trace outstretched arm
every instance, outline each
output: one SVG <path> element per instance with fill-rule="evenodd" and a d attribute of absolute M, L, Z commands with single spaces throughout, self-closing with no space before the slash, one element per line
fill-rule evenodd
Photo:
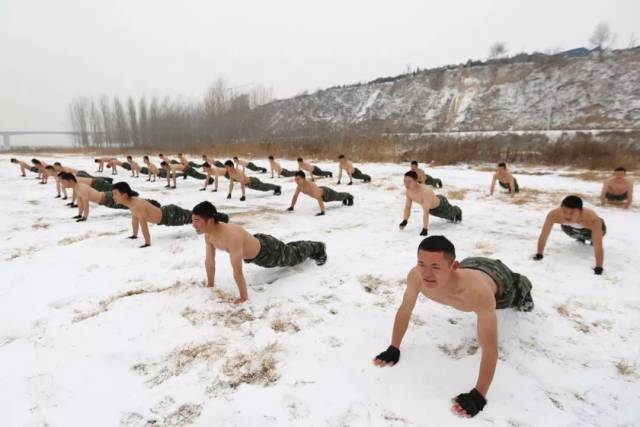
<path fill-rule="evenodd" d="M 337 184 L 340 184 L 343 170 L 342 166 L 339 166 L 339 168 Z"/>
<path fill-rule="evenodd" d="M 234 279 L 237 285 L 240 294 L 239 298 L 234 301 L 235 304 L 244 302 L 248 300 L 248 296 L 247 285 L 243 273 L 243 269 L 242 262 L 243 254 L 242 250 L 241 241 L 238 241 L 230 250 L 230 259 L 233 272 Z"/>
<path fill-rule="evenodd" d="M 206 251 L 205 266 L 207 277 L 207 286 L 211 287 L 215 287 L 215 259 L 216 251 L 214 246 L 207 241 L 205 236 Z"/>
<path fill-rule="evenodd" d="M 537 254 L 543 255 L 544 251 L 548 237 L 552 229 L 554 222 L 554 216 L 552 210 L 547 216 L 538 240 L 537 247 Z"/>
<path fill-rule="evenodd" d="M 145 243 L 146 247 L 147 246 L 151 245 L 151 240 L 149 231 L 148 224 L 146 217 L 142 217 L 144 218 L 140 218 L 140 223 Z"/>
<path fill-rule="evenodd" d="M 298 196 L 300 192 L 300 189 L 298 188 L 296 188 L 296 191 L 295 191 L 291 201 L 291 205 L 290 207 L 291 209 L 294 208 L 297 202 Z"/>
<path fill-rule="evenodd" d="M 497 329 L 497 322 L 495 308 L 495 298 L 487 298 L 486 307 L 477 313 L 477 326 L 478 340 L 482 353 L 479 373 L 475 387 L 482 395 L 486 397 L 488 391 L 494 375 L 498 358 Z"/>
<path fill-rule="evenodd" d="M 495 188 L 495 186 L 497 179 L 496 175 L 494 174 L 491 185 L 490 190 L 490 195 L 493 195 Z"/>
<path fill-rule="evenodd" d="M 634 184 L 635 183 L 631 182 L 628 191 L 627 202 L 625 206 L 625 208 L 627 208 L 631 207 L 633 200 Z"/>
<path fill-rule="evenodd" d="M 593 243 L 596 267 L 603 267 L 604 256 L 603 241 L 603 235 L 602 222 L 598 217 L 596 225 L 592 229 L 592 241 Z"/>
<path fill-rule="evenodd" d="M 601 206 L 605 206 L 606 202 L 606 191 L 607 185 L 606 181 L 605 181 L 602 186 L 601 190 L 600 199 L 600 204 Z"/>
<path fill-rule="evenodd" d="M 402 229 L 406 226 L 406 222 L 409 218 L 411 213 L 412 200 L 407 194 L 403 213 L 403 221 L 404 225 L 401 225 L 401 229 Z"/>

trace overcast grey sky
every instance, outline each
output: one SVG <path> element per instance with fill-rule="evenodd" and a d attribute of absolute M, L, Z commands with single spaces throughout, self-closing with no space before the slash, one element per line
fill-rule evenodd
<path fill-rule="evenodd" d="M 640 40 L 640 0 L 561 0 L 375 1 L 328 0 L 312 2 L 301 0 L 167 1 L 155 0 L 102 1 L 80 0 L 0 0 L 0 130 L 64 130 L 68 128 L 66 109 L 69 101 L 78 95 L 182 95 L 187 98 L 200 97 L 215 78 L 226 77 L 232 85 L 259 83 L 272 86 L 278 99 L 304 91 L 402 73 L 408 66 L 431 67 L 486 57 L 490 45 L 497 40 L 505 41 L 510 52 L 544 50 L 557 47 L 564 49 L 584 46 L 597 23 L 605 20 L 618 35 L 616 47 L 627 47 L 632 32 Z"/>

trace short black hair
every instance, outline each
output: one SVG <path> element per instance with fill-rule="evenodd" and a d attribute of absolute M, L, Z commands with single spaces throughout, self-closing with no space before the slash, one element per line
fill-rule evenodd
<path fill-rule="evenodd" d="M 274 156 L 271 155 L 269 156 L 268 157 L 269 160 L 274 160 Z"/>
<path fill-rule="evenodd" d="M 342 159 L 346 157 L 342 154 L 341 153 L 338 157 L 338 159 Z"/>
<path fill-rule="evenodd" d="M 582 210 L 583 208 L 583 202 L 581 198 L 575 195 L 569 195 L 562 200 L 561 205 L 563 207 L 574 209 L 578 209 Z"/>
<path fill-rule="evenodd" d="M 233 167 L 235 166 L 232 160 L 228 160 L 226 161 L 225 161 L 224 165 L 226 166 Z"/>
<path fill-rule="evenodd" d="M 164 160 L 161 162 L 161 166 L 169 166 L 169 164 L 165 161 Z"/>
<path fill-rule="evenodd" d="M 123 194 L 125 194 L 129 196 L 130 197 L 135 197 L 139 196 L 139 193 L 138 193 L 131 189 L 131 188 L 127 182 L 122 181 L 112 185 L 112 190 L 116 190 Z"/>
<path fill-rule="evenodd" d="M 60 162 L 54 162 L 54 166 L 62 166 Z"/>
<path fill-rule="evenodd" d="M 63 180 L 77 182 L 77 180 L 75 176 L 71 173 L 65 172 L 61 172 L 57 175 Z"/>
<path fill-rule="evenodd" d="M 499 164 L 498 162 L 498 167 L 502 167 L 506 169 L 506 163 L 504 162 L 500 162 Z"/>
<path fill-rule="evenodd" d="M 99 163 L 100 161 L 101 160 L 97 158 L 95 159 L 94 160 L 95 163 Z"/>
<path fill-rule="evenodd" d="M 229 219 L 228 215 L 218 211 L 214 205 L 208 201 L 203 201 L 195 206 L 192 211 L 192 214 L 200 217 L 206 220 L 213 219 L 216 223 L 221 222 L 227 223 Z"/>
<path fill-rule="evenodd" d="M 202 154 L 202 156 L 200 156 L 204 159 L 208 157 L 207 156 L 206 154 Z"/>
<path fill-rule="evenodd" d="M 303 158 L 302 157 L 298 157 L 300 158 L 297 158 L 297 162 L 303 162 Z"/>
<path fill-rule="evenodd" d="M 234 155 L 233 160 L 239 160 L 239 159 L 236 155 L 235 157 Z"/>
<path fill-rule="evenodd" d="M 445 237 L 441 235 L 434 235 L 426 238 L 419 244 L 418 251 L 437 252 L 443 252 L 445 258 L 451 262 L 455 261 L 456 256 L 454 244 Z"/>
<path fill-rule="evenodd" d="M 41 162 L 37 159 L 34 158 L 30 161 L 34 164 L 41 164 Z"/>
<path fill-rule="evenodd" d="M 203 168 L 211 168 L 211 166 L 208 162 L 204 162 L 202 165 Z"/>
<path fill-rule="evenodd" d="M 304 179 L 306 179 L 306 175 L 304 171 L 300 170 L 295 173 L 295 177 L 300 177 Z"/>
<path fill-rule="evenodd" d="M 158 155 L 159 157 L 163 157 L 164 156 L 163 153 L 159 153 Z"/>
<path fill-rule="evenodd" d="M 184 154 L 182 153 L 178 153 L 178 156 L 182 156 Z"/>
<path fill-rule="evenodd" d="M 626 169 L 624 167 L 620 166 L 618 167 L 613 171 L 617 172 L 619 171 L 626 172 Z"/>
<path fill-rule="evenodd" d="M 149 160 L 149 159 L 148 155 L 144 155 L 146 156 L 143 156 L 143 160 Z"/>
<path fill-rule="evenodd" d="M 127 160 L 132 159 L 132 156 L 130 155 L 128 155 L 126 156 Z"/>
<path fill-rule="evenodd" d="M 154 206 L 158 208 L 161 208 L 161 204 L 157 201 L 153 199 L 147 199 L 145 200 Z"/>
<path fill-rule="evenodd" d="M 48 165 L 44 168 L 47 170 L 54 170 L 54 167 L 52 165 Z"/>
<path fill-rule="evenodd" d="M 409 177 L 417 181 L 418 180 L 418 176 L 416 172 L 414 171 L 409 171 L 404 174 L 405 177 Z"/>
<path fill-rule="evenodd" d="M 418 166 L 418 161 L 414 160 L 412 162 L 411 160 L 411 165 L 415 165 Z"/>
<path fill-rule="evenodd" d="M 18 160 L 16 158 L 12 158 L 11 157 L 10 162 L 14 163 L 18 163 Z"/>

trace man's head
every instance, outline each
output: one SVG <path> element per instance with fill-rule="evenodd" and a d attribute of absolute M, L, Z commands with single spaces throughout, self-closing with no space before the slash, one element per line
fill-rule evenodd
<path fill-rule="evenodd" d="M 133 160 L 131 155 L 127 155 L 126 158 L 128 162 L 132 162 Z"/>
<path fill-rule="evenodd" d="M 270 155 L 269 157 L 268 155 L 268 160 L 270 161 L 274 161 L 274 156 Z"/>
<path fill-rule="evenodd" d="M 45 168 L 45 170 L 49 171 L 53 171 L 55 170 L 54 166 L 51 165 L 47 165 Z"/>
<path fill-rule="evenodd" d="M 208 226 L 222 222 L 228 222 L 228 216 L 218 212 L 215 206 L 211 203 L 207 201 L 203 201 L 195 206 L 192 211 L 192 224 L 197 234 L 203 234 Z"/>
<path fill-rule="evenodd" d="M 296 183 L 296 184 L 300 184 L 306 181 L 306 175 L 304 171 L 300 170 L 295 173 L 294 179 Z"/>
<path fill-rule="evenodd" d="M 434 235 L 426 238 L 421 242 L 418 248 L 417 259 L 417 268 L 422 279 L 424 285 L 429 288 L 446 285 L 449 281 L 452 273 L 458 268 L 459 264 L 455 259 L 456 255 L 454 246 L 445 236 Z"/>
<path fill-rule="evenodd" d="M 297 157 L 297 162 L 299 163 L 303 163 L 303 158 L 299 157 L 298 159 Z"/>
<path fill-rule="evenodd" d="M 160 158 L 164 158 L 164 154 L 163 153 L 159 153 L 158 156 Z"/>
<path fill-rule="evenodd" d="M 236 156 L 234 156 L 233 159 L 233 161 L 238 162 L 239 158 Z"/>
<path fill-rule="evenodd" d="M 61 172 L 57 175 L 60 179 L 61 184 L 66 188 L 70 188 L 74 186 L 77 182 L 77 181 L 74 175 L 70 173 L 66 172 Z"/>
<path fill-rule="evenodd" d="M 148 163 L 149 161 L 149 157 L 150 156 L 146 155 L 144 156 L 143 157 L 143 162 Z"/>
<path fill-rule="evenodd" d="M 506 163 L 502 162 L 498 163 L 498 170 L 499 172 L 503 172 L 506 171 Z"/>
<path fill-rule="evenodd" d="M 211 164 L 209 164 L 209 163 L 205 161 L 202 165 L 203 169 L 211 169 Z"/>
<path fill-rule="evenodd" d="M 60 162 L 54 162 L 53 166 L 56 167 L 61 168 L 59 167 L 63 167 L 62 166 Z"/>
<path fill-rule="evenodd" d="M 10 161 L 12 163 L 19 163 L 19 161 L 15 158 L 11 158 Z"/>
<path fill-rule="evenodd" d="M 235 166 L 232 160 L 226 160 L 224 164 L 225 168 L 228 172 L 230 169 L 234 169 Z"/>
<path fill-rule="evenodd" d="M 346 163 L 347 160 L 346 157 L 342 154 L 338 156 L 338 160 L 340 164 L 342 164 Z"/>
<path fill-rule="evenodd" d="M 620 179 L 624 178 L 626 175 L 626 170 L 624 167 L 620 166 L 621 167 L 617 167 L 614 171 L 614 177 Z"/>
<path fill-rule="evenodd" d="M 409 171 L 404 174 L 404 185 L 406 189 L 411 189 L 415 188 L 418 183 L 418 176 L 416 172 L 412 170 L 413 171 Z"/>
<path fill-rule="evenodd" d="M 208 155 L 204 154 L 201 156 L 202 160 L 206 161 L 207 160 L 207 156 Z"/>
<path fill-rule="evenodd" d="M 563 219 L 568 222 L 576 221 L 579 217 L 583 209 L 583 202 L 581 198 L 575 195 L 571 195 L 564 198 L 561 203 L 561 210 Z"/>
<path fill-rule="evenodd" d="M 411 170 L 413 171 L 417 171 L 419 165 L 417 161 L 416 162 L 415 160 L 411 162 Z"/>
<path fill-rule="evenodd" d="M 181 158 L 183 157 L 183 153 L 178 153 L 178 157 Z"/>
<path fill-rule="evenodd" d="M 37 165 L 41 165 L 41 162 L 37 159 L 34 158 L 31 160 L 32 164 Z"/>
<path fill-rule="evenodd" d="M 127 200 L 132 197 L 137 197 L 139 194 L 131 189 L 128 183 L 124 182 L 120 182 L 113 184 L 112 189 L 113 198 L 116 203 L 121 203 Z"/>
<path fill-rule="evenodd" d="M 165 169 L 169 169 L 169 165 L 168 162 L 167 162 L 163 160 L 161 163 L 161 167 Z"/>

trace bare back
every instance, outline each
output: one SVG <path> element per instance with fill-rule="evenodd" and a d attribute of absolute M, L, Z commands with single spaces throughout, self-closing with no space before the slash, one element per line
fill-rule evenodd
<path fill-rule="evenodd" d="M 259 241 L 242 227 L 235 224 L 218 223 L 216 227 L 216 234 L 206 234 L 205 237 L 206 242 L 212 245 L 217 249 L 233 255 L 239 251 L 242 258 L 248 260 L 255 258 L 260 251 L 261 246 Z"/>
<path fill-rule="evenodd" d="M 131 200 L 129 208 L 132 213 L 132 215 L 139 219 L 139 220 L 144 221 L 151 223 L 159 224 L 162 219 L 162 213 L 161 209 L 153 205 L 147 201 L 134 196 Z"/>
<path fill-rule="evenodd" d="M 433 209 L 439 206 L 439 200 L 433 191 L 432 187 L 423 184 L 419 184 L 413 189 L 406 191 L 406 195 L 411 201 L 421 205 L 424 209 L 428 210 Z"/>
<path fill-rule="evenodd" d="M 314 182 L 309 181 L 305 181 L 298 186 L 301 192 L 313 198 L 317 199 L 322 200 L 323 194 L 323 190 L 318 187 Z"/>

